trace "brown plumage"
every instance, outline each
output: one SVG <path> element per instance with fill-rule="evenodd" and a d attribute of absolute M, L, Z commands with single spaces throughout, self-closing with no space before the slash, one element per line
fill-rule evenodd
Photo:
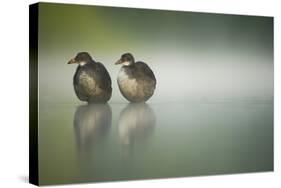
<path fill-rule="evenodd" d="M 139 62 L 134 62 L 134 58 L 133 57 L 130 53 L 125 53 L 127 54 L 123 54 L 121 58 L 116 64 L 121 64 L 123 65 L 119 72 L 117 82 L 118 80 L 118 85 L 121 93 L 125 98 L 131 102 L 144 102 L 148 100 L 154 93 L 154 91 L 156 87 L 156 79 L 153 72 L 147 64 L 143 62 L 137 61 Z"/>
<path fill-rule="evenodd" d="M 75 63 L 79 64 L 76 70 L 73 80 L 73 84 L 75 92 L 78 98 L 82 101 L 86 101 L 90 103 L 92 102 L 97 103 L 104 103 L 108 101 L 111 97 L 112 92 L 110 75 L 102 63 L 95 62 L 88 53 L 84 52 L 79 52 L 76 57 L 69 62 L 69 64 Z"/>

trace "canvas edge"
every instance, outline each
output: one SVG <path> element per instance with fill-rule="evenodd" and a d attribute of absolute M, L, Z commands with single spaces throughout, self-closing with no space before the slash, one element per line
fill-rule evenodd
<path fill-rule="evenodd" d="M 106 4 L 108 5 L 92 2 L 92 4 L 87 3 L 71 2 L 55 2 L 41 1 L 37 3 L 39 4 L 46 5 L 51 5 L 58 6 L 62 5 L 67 6 L 80 6 L 85 7 L 89 6 L 105 8 L 112 8 L 129 9 L 142 10 L 159 11 L 185 13 L 189 13 L 206 14 L 219 15 L 238 16 L 260 17 L 268 18 L 272 18 L 275 16 L 271 15 L 264 15 L 250 14 L 246 14 L 240 13 L 242 14 L 236 13 L 238 14 L 232 13 L 215 12 L 207 11 L 200 11 L 184 10 L 164 8 L 158 8 L 142 7 L 132 6 L 116 5 L 112 5 Z"/>
<path fill-rule="evenodd" d="M 142 10 L 164 11 L 204 14 L 235 16 L 260 17 L 263 17 L 272 20 L 273 34 L 272 33 L 273 41 L 273 58 L 274 56 L 274 29 L 275 21 L 274 16 L 253 15 L 241 14 L 215 13 L 216 12 L 202 12 L 178 10 L 161 9 L 143 8 L 134 7 L 114 6 L 105 5 L 85 4 L 66 3 L 44 2 L 40 2 L 29 5 L 29 183 L 39 186 L 39 166 L 38 133 L 38 125 L 39 127 L 38 118 L 38 88 L 38 40 L 39 8 L 39 4 L 63 5 L 78 6 L 89 6 L 109 8 L 135 9 Z M 155 180 L 178 178 L 199 177 L 203 176 L 230 175 L 254 173 L 259 173 L 274 172 L 274 149 L 273 151 L 273 160 L 272 169 L 263 171 L 245 172 L 239 173 L 223 174 L 219 174 L 188 176 L 171 177 L 151 178 L 124 180 L 103 181 L 77 182 L 72 183 L 52 184 L 43 184 L 43 186 L 52 185 L 62 185 L 91 183 L 95 184 L 98 183 L 115 182 L 132 181 Z M 273 138 L 273 149 L 274 147 L 274 136 Z M 274 111 L 274 104 L 273 109 Z M 274 130 L 274 123 L 273 128 Z"/>
<path fill-rule="evenodd" d="M 40 4 L 37 3 L 29 5 L 29 183 L 36 185 L 39 185 L 39 178 L 38 155 L 38 17 L 38 13 L 39 5 Z"/>

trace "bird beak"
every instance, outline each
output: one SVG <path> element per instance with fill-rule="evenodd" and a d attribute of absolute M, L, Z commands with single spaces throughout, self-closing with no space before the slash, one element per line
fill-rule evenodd
<path fill-rule="evenodd" d="M 116 65 L 124 63 L 123 62 L 121 59 L 119 60 L 114 64 Z"/>
<path fill-rule="evenodd" d="M 72 59 L 66 64 L 72 64 L 77 63 L 74 59 Z"/>

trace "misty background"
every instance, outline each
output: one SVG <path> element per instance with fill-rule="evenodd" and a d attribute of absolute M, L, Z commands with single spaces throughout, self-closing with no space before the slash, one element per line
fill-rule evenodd
<path fill-rule="evenodd" d="M 39 133 L 39 179 L 41 184 L 76 183 L 82 182 L 124 180 L 248 172 L 273 171 L 273 18 L 267 17 L 215 14 L 139 9 L 40 3 L 39 8 Z M 77 65 L 67 65 L 68 61 L 82 51 L 88 51 L 95 61 L 103 62 L 111 76 L 113 91 L 109 104 L 89 105 L 76 98 L 72 83 Z M 121 95 L 117 83 L 117 76 L 121 67 L 114 64 L 124 52 L 131 52 L 137 60 L 146 62 L 154 72 L 157 82 L 155 93 L 145 104 L 131 104 Z"/>
<path fill-rule="evenodd" d="M 112 80 L 113 93 L 110 103 L 127 102 L 120 93 L 116 80 L 118 72 L 121 67 L 114 64 L 124 52 L 130 52 L 134 55 L 136 60 L 144 61 L 151 67 L 157 79 L 157 87 L 154 95 L 148 103 L 176 102 L 198 100 L 223 100 L 227 99 L 236 100 L 273 100 L 273 18 L 267 17 L 232 15 L 154 10 L 72 5 L 40 3 L 39 8 L 39 89 L 40 103 L 50 103 L 54 102 L 67 103 L 79 103 L 73 89 L 72 81 L 77 65 L 67 65 L 68 60 L 74 57 L 78 52 L 85 51 L 89 52 L 95 60 L 103 63 L 109 72 Z"/>

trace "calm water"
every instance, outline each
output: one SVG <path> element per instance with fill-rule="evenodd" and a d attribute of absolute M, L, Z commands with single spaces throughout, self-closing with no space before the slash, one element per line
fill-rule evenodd
<path fill-rule="evenodd" d="M 129 104 L 96 104 L 90 105 L 68 104 L 46 104 L 40 106 L 39 145 L 39 160 L 40 184 L 52 184 L 90 182 L 158 178 L 246 172 L 268 171 L 273 170 L 273 101 L 240 100 L 228 101 L 201 101 L 201 102 Z"/>

